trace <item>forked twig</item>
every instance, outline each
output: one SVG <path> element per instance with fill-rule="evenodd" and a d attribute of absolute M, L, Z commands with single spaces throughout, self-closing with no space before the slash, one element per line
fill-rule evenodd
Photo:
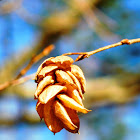
<path fill-rule="evenodd" d="M 33 64 L 37 63 L 40 59 L 47 55 L 54 49 L 54 45 L 50 45 L 48 46 L 39 54 L 33 57 L 32 58 L 27 66 L 21 70 L 19 74 L 12 80 L 10 81 L 8 81 L 2 84 L 0 84 L 0 91 L 1 91 L 12 85 L 16 85 L 24 82 L 30 79 L 33 79 L 33 75 L 35 74 L 32 74 L 32 75 L 21 78 L 21 77 L 25 75 L 30 68 L 31 68 Z"/>

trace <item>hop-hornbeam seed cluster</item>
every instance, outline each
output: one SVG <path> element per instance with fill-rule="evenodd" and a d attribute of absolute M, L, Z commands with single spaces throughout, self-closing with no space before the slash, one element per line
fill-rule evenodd
<path fill-rule="evenodd" d="M 35 81 L 37 84 L 37 88 L 35 94 L 35 99 L 38 99 L 37 106 L 36 104 L 36 109 L 41 119 L 45 118 L 44 119 L 45 122 L 50 131 L 52 131 L 54 134 L 60 131 L 64 128 L 70 132 L 73 133 L 78 133 L 80 123 L 78 117 L 77 112 L 88 113 L 89 111 L 84 106 L 82 102 L 83 97 L 83 93 L 85 93 L 86 83 L 85 78 L 81 69 L 76 65 L 72 65 L 74 61 L 71 57 L 65 56 L 59 56 L 55 57 L 52 57 L 45 60 L 39 67 L 36 74 Z"/>

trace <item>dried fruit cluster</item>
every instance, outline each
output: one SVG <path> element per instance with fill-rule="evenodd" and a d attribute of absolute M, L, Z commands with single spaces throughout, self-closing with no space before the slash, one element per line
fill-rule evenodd
<path fill-rule="evenodd" d="M 35 94 L 35 98 L 38 99 L 37 106 L 36 104 L 36 109 L 41 119 L 44 118 L 44 120 L 48 128 L 54 133 L 56 133 L 60 131 L 64 128 L 70 132 L 73 133 L 78 133 L 79 127 L 80 122 L 78 117 L 77 112 L 87 113 L 90 111 L 84 108 L 83 102 L 82 104 L 83 94 L 85 91 L 85 79 L 82 70 L 77 66 L 71 64 L 74 62 L 72 58 L 67 56 L 59 56 L 55 57 L 52 57 L 47 59 L 42 63 L 38 69 L 36 76 L 37 88 Z"/>

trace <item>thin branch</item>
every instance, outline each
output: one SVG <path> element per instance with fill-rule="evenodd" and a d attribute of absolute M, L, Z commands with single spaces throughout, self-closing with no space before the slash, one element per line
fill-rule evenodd
<path fill-rule="evenodd" d="M 26 67 L 22 69 L 15 79 L 17 79 L 26 74 L 29 69 L 31 68 L 34 63 L 36 63 L 42 58 L 50 53 L 54 48 L 54 46 L 52 45 L 47 46 L 40 54 L 39 54 L 33 57 L 32 58 L 29 63 Z"/>
<path fill-rule="evenodd" d="M 18 79 L 13 80 L 11 84 L 13 86 L 21 84 L 27 81 L 32 79 L 33 81 L 36 73 L 33 73 L 33 74 L 22 77 Z"/>
<path fill-rule="evenodd" d="M 23 69 L 21 71 L 16 78 L 10 81 L 6 82 L 5 83 L 0 85 L 0 91 L 1 91 L 12 85 L 15 85 L 23 83 L 27 81 L 28 80 L 33 79 L 35 74 L 34 74 L 20 78 L 22 76 L 30 69 L 32 65 L 38 61 L 43 57 L 46 55 L 48 55 L 53 48 L 54 50 L 54 46 L 52 45 L 49 46 L 43 50 L 40 54 L 32 58 L 29 64 Z M 76 59 L 75 61 L 77 61 L 81 60 L 85 58 L 87 58 L 92 55 L 105 50 L 115 47 L 120 46 L 125 44 L 130 45 L 135 43 L 139 43 L 140 42 L 140 38 L 136 38 L 138 39 L 134 39 L 128 40 L 129 39 L 124 39 L 117 43 L 113 44 L 103 47 L 100 48 L 93 51 L 87 52 L 82 52 L 66 53 L 62 55 L 79 55 Z"/>
<path fill-rule="evenodd" d="M 139 43 L 140 42 L 140 38 L 136 38 L 138 39 L 134 39 L 128 40 L 129 39 L 124 39 L 117 43 L 113 44 L 103 47 L 100 48 L 93 51 L 87 52 L 78 52 L 74 53 L 76 52 L 72 53 L 66 53 L 62 55 L 79 55 L 76 59 L 75 61 L 77 61 L 81 60 L 85 58 L 87 58 L 92 55 L 105 50 L 119 46 L 126 44 L 129 45 L 136 43 Z"/>
<path fill-rule="evenodd" d="M 34 74 L 21 78 L 20 77 L 24 76 L 27 72 L 32 66 L 32 65 L 36 63 L 42 58 L 47 55 L 54 49 L 54 45 L 50 45 L 48 46 L 39 54 L 33 57 L 27 66 L 20 71 L 20 72 L 13 80 L 5 82 L 6 83 L 0 84 L 0 91 L 1 91 L 12 85 L 15 85 L 20 84 L 30 79 L 33 79 L 33 76 L 35 76 Z"/>
<path fill-rule="evenodd" d="M 14 79 L 10 81 L 8 81 L 0 85 L 0 91 L 4 90 L 5 89 L 10 86 L 13 86 L 21 84 L 31 79 L 34 79 L 35 75 L 35 73 L 33 73 L 33 74 L 19 78 L 20 79 Z"/>

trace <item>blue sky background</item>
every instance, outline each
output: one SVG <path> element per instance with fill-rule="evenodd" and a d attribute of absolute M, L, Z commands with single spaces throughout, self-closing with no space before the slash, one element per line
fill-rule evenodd
<path fill-rule="evenodd" d="M 4 125 L 0 125 L 0 140 L 38 140 L 55 139 L 59 140 L 72 139 L 78 139 L 80 136 L 80 140 L 136 140 L 140 140 L 140 96 L 132 102 L 128 104 L 119 106 L 113 105 L 109 105 L 102 107 L 97 108 L 96 110 L 91 113 L 80 117 L 81 121 L 81 126 L 80 130 L 81 136 L 70 134 L 64 130 L 54 136 L 52 132 L 50 132 L 44 123 L 34 124 L 29 124 L 23 121 L 19 123 L 16 121 L 21 118 L 22 114 L 26 113 L 30 113 L 33 115 L 37 115 L 35 108 L 37 102 L 32 99 L 24 100 L 16 96 L 10 95 L 12 96 L 3 95 L 5 96 L 0 97 L 0 120 L 15 120 L 15 124 L 10 125 L 12 126 Z M 34 44 L 35 44 L 40 32 L 34 25 L 31 25 L 26 22 L 15 13 L 12 13 L 10 16 L 11 23 L 7 22 L 9 17 L 6 15 L 4 16 L 0 15 L 0 67 L 2 67 L 7 59 L 14 54 L 15 55 L 24 50 L 30 48 Z M 129 72 L 139 73 L 140 67 L 140 49 L 139 44 L 135 44 L 135 45 L 119 47 L 113 49 L 107 50 L 103 52 L 90 57 L 84 64 L 85 60 L 78 63 L 83 69 L 87 78 L 95 76 L 97 77 L 107 75 L 101 69 L 101 65 L 109 60 L 113 60 L 112 65 L 122 68 Z M 117 23 L 117 27 L 114 32 L 122 38 L 140 38 L 140 0 L 118 0 L 116 7 L 102 7 L 102 11 L 115 21 Z M 79 25 L 75 33 L 64 36 L 54 44 L 58 49 L 59 47 L 59 52 L 55 52 L 56 55 L 61 54 L 68 52 L 83 51 L 90 51 L 109 44 L 113 43 L 111 39 L 105 41 L 99 38 L 94 32 L 90 30 L 87 26 Z M 49 15 L 52 11 L 56 8 L 60 9 L 60 4 L 52 2 L 51 8 L 49 7 L 50 1 L 45 2 L 47 7 L 49 8 L 44 11 L 42 9 L 42 4 L 37 0 L 36 1 L 30 0 L 32 1 L 25 0 L 24 5 L 27 9 L 35 15 L 39 15 L 44 16 L 44 12 Z M 37 66 L 29 71 L 29 73 L 35 72 L 37 67 Z M 6 40 L 3 36 L 4 32 L 7 35 Z M 11 49 L 11 51 L 7 51 L 7 47 Z M 32 81 L 32 85 L 35 87 L 36 86 Z M 89 64 L 94 64 L 94 67 Z M 10 29 L 6 32 L 8 27 Z M 5 42 L 8 44 L 4 46 Z"/>

